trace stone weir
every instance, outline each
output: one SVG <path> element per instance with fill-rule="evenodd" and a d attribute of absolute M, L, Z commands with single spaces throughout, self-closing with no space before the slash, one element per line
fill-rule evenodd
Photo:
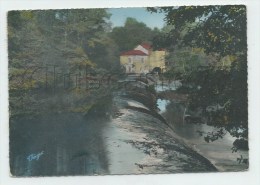
<path fill-rule="evenodd" d="M 156 93 L 146 86 L 141 86 L 131 83 L 132 86 L 119 92 L 114 93 L 113 99 L 112 112 L 113 113 L 110 122 L 110 127 L 113 131 L 114 135 L 107 135 L 107 141 L 113 149 L 110 148 L 110 155 L 119 156 L 124 156 L 119 159 L 113 159 L 115 166 L 110 165 L 110 174 L 126 174 L 131 173 L 135 174 L 150 173 L 171 173 L 194 172 L 212 172 L 217 170 L 208 160 L 177 139 L 176 135 L 173 130 L 169 127 L 166 121 L 158 112 L 156 105 Z M 128 148 L 124 151 L 119 147 L 126 144 L 133 146 Z M 113 142 L 118 143 L 113 146 Z M 132 169 L 129 169 L 129 164 Z M 137 156 L 136 153 L 140 153 Z M 108 140 L 114 138 L 110 141 Z"/>

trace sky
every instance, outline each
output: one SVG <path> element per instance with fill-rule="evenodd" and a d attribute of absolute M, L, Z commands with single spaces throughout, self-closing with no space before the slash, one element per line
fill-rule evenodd
<path fill-rule="evenodd" d="M 144 22 L 148 27 L 152 28 L 156 27 L 158 28 L 162 28 L 164 25 L 164 14 L 162 13 L 151 13 L 146 11 L 146 8 L 114 8 L 108 10 L 112 15 L 111 14 L 110 20 L 112 23 L 113 24 L 112 27 L 121 26 L 123 26 L 127 17 L 131 17 L 135 18 L 140 22 Z"/>

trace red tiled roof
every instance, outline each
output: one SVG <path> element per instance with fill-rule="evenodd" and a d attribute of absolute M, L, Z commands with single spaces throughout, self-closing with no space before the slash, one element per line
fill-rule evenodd
<path fill-rule="evenodd" d="M 121 53 L 121 56 L 134 55 L 147 56 L 147 54 L 139 50 L 132 50 L 128 51 Z"/>
<path fill-rule="evenodd" d="M 142 43 L 141 46 L 146 49 L 149 50 L 151 49 L 151 45 L 146 43 Z"/>

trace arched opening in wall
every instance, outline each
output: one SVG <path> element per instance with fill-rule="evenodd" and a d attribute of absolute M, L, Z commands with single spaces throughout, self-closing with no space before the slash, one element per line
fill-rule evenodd
<path fill-rule="evenodd" d="M 154 73 L 161 74 L 162 71 L 160 67 L 155 67 L 154 69 L 153 67 L 152 73 Z"/>

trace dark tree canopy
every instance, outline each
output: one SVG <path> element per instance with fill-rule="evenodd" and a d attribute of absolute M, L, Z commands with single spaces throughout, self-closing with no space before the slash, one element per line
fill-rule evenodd
<path fill-rule="evenodd" d="M 137 45 L 143 42 L 151 42 L 154 35 L 155 34 L 159 31 L 156 28 L 153 30 L 145 25 L 147 24 L 145 24 L 136 20 L 136 19 L 128 17 L 125 22 L 124 26 L 122 27 L 114 27 L 111 33 L 111 38 L 115 41 L 118 46 L 120 51 L 124 51 L 132 49 Z"/>
<path fill-rule="evenodd" d="M 246 46 L 247 42 L 246 31 L 246 7 L 242 5 L 238 5 L 234 6 L 231 5 L 227 6 L 190 6 L 178 7 L 148 8 L 148 10 L 155 12 L 161 11 L 165 12 L 166 16 L 166 21 L 168 25 L 174 25 L 174 29 L 172 29 L 171 34 L 171 38 L 175 40 L 178 38 L 182 40 L 182 44 L 194 47 L 204 48 L 207 53 L 214 52 L 221 54 L 223 56 L 237 54 L 245 54 L 247 49 Z"/>
<path fill-rule="evenodd" d="M 247 138 L 248 123 L 247 116 L 247 41 L 246 32 L 247 28 L 246 9 L 245 5 L 229 5 L 227 6 L 193 6 L 171 7 L 149 8 L 147 9 L 152 12 L 164 12 L 166 15 L 165 19 L 167 24 L 173 26 L 170 32 L 156 38 L 157 47 L 167 47 L 170 51 L 186 47 L 195 48 L 201 48 L 207 54 L 214 54 L 216 57 L 216 62 L 202 68 L 198 68 L 188 73 L 176 74 L 175 70 L 170 70 L 167 75 L 172 77 L 177 75 L 187 87 L 185 91 L 190 94 L 190 99 L 189 104 L 190 108 L 198 107 L 203 108 L 206 115 L 206 108 L 209 106 L 222 107 L 210 115 L 211 118 L 208 124 L 225 127 L 233 136 Z M 232 55 L 233 59 L 231 66 L 219 65 L 224 57 Z"/>
<path fill-rule="evenodd" d="M 8 12 L 8 38 L 9 60 L 9 72 L 10 106 L 12 110 L 12 116 L 25 111 L 25 107 L 37 107 L 37 102 L 35 98 L 29 94 L 32 90 L 41 87 L 55 87 L 55 81 L 52 77 L 54 72 L 54 64 L 56 67 L 56 73 L 60 75 L 57 79 L 61 80 L 61 74 L 73 73 L 81 76 L 87 72 L 86 68 L 95 68 L 92 70 L 110 70 L 114 67 L 118 67 L 117 60 L 117 47 L 112 39 L 108 35 L 110 28 L 108 21 L 110 16 L 105 9 L 70 9 L 64 10 L 42 10 L 12 11 Z"/>

